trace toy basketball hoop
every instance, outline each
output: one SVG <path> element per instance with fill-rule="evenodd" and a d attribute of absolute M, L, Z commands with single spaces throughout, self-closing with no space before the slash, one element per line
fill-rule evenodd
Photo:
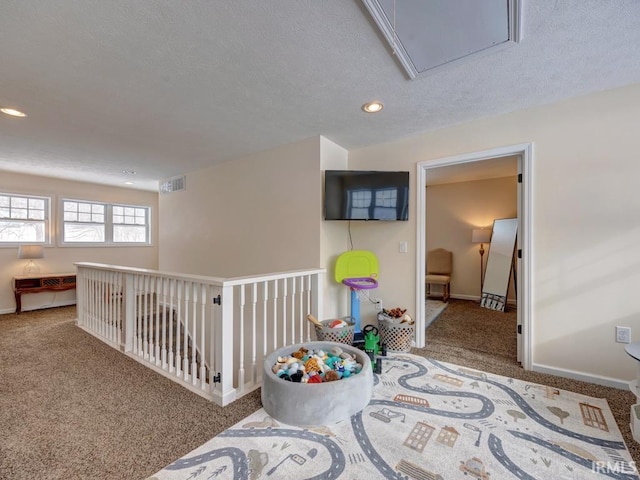
<path fill-rule="evenodd" d="M 370 300 L 369 291 L 378 287 L 378 262 L 376 257 L 371 251 L 356 250 L 345 252 L 338 257 L 335 268 L 335 278 L 336 282 L 344 284 L 350 288 L 351 298 L 351 316 L 355 321 L 355 343 L 362 341 L 363 337 L 360 327 L 360 299 L 365 300 Z"/>
<path fill-rule="evenodd" d="M 342 280 L 342 283 L 352 288 L 362 290 L 367 290 L 377 288 L 378 284 L 377 279 L 370 277 L 362 277 L 360 278 L 346 278 Z"/>
<path fill-rule="evenodd" d="M 352 292 L 354 291 L 360 300 L 369 300 L 370 298 L 369 290 L 377 288 L 378 283 L 376 279 L 371 277 L 361 277 L 359 278 L 346 278 L 342 280 L 343 284 L 351 288 Z"/>

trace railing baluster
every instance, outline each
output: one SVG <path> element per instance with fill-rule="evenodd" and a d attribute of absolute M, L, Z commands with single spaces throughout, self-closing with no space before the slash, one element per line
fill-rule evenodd
<path fill-rule="evenodd" d="M 245 385 L 244 378 L 245 374 L 244 365 L 244 349 L 245 345 L 244 332 L 244 320 L 245 298 L 245 284 L 239 286 L 239 358 L 238 381 L 238 385 L 240 392 L 244 392 Z"/>
<path fill-rule="evenodd" d="M 192 322 L 191 345 L 192 350 L 191 367 L 191 378 L 193 386 L 197 384 L 198 376 L 198 369 L 196 355 L 199 346 L 197 340 L 198 337 L 197 332 L 197 303 L 198 299 L 196 283 L 192 282 L 191 286 L 192 290 Z"/>
<path fill-rule="evenodd" d="M 184 303 L 183 324 L 183 376 L 184 380 L 188 380 L 189 376 L 189 363 L 188 342 L 190 333 L 189 328 L 189 283 L 185 281 L 184 286 Z"/>
<path fill-rule="evenodd" d="M 278 346 L 284 346 L 288 344 L 287 339 L 287 332 L 286 325 L 288 324 L 287 309 L 287 299 L 288 293 L 287 284 L 287 280 L 285 277 L 283 280 L 283 287 L 282 302 L 283 310 L 282 308 L 283 331 L 283 335 L 282 344 Z"/>
<path fill-rule="evenodd" d="M 138 354 L 142 357 L 144 357 L 144 341 L 143 334 L 144 336 L 142 308 L 141 297 L 141 285 L 143 281 L 143 276 L 136 276 L 137 282 L 136 281 L 135 300 L 137 308 L 136 320 L 137 326 L 137 335 L 139 346 Z"/>
<path fill-rule="evenodd" d="M 166 345 L 167 337 L 167 283 L 168 279 L 163 277 L 161 281 L 162 308 L 161 325 L 162 336 L 161 339 L 161 366 L 163 370 L 167 368 L 167 343 Z"/>
<path fill-rule="evenodd" d="M 160 345 L 161 340 L 160 319 L 160 303 L 161 277 L 155 277 L 154 288 L 154 295 L 155 303 L 153 317 L 155 321 L 154 339 L 155 351 L 155 362 L 157 366 L 162 366 L 161 343 Z"/>
<path fill-rule="evenodd" d="M 175 358 L 176 372 L 175 370 L 176 376 L 181 377 L 181 356 L 180 352 L 181 346 L 181 335 L 182 313 L 182 292 L 184 281 L 179 281 L 177 284 L 177 296 L 176 300 L 177 308 L 177 316 L 175 320 L 176 333 L 175 336 L 175 348 L 176 354 Z"/>
<path fill-rule="evenodd" d="M 104 310 L 104 302 L 102 301 L 104 297 L 104 290 L 105 284 L 104 280 L 105 272 L 100 272 L 100 283 L 99 281 L 100 289 L 98 301 L 99 311 L 98 315 L 99 325 L 99 332 L 102 337 L 105 337 L 105 324 L 104 319 L 105 315 Z"/>
<path fill-rule="evenodd" d="M 252 385 L 255 385 L 257 381 L 257 359 L 256 361 L 257 353 L 257 331 L 256 327 L 257 315 L 257 283 L 253 282 L 251 286 L 252 288 L 252 335 L 251 333 L 252 341 L 252 348 L 251 355 L 252 367 L 251 379 Z"/>
<path fill-rule="evenodd" d="M 206 362 L 208 351 L 206 340 L 206 317 L 207 295 L 207 285 L 201 284 L 201 310 L 200 325 L 201 332 L 200 351 L 200 373 L 201 387 L 204 391 L 207 387 Z"/>
<path fill-rule="evenodd" d="M 296 311 L 295 307 L 296 295 L 296 279 L 292 277 L 291 282 L 291 299 L 290 297 L 291 303 L 290 307 L 291 315 L 291 343 L 298 343 L 296 339 L 296 314 L 295 316 Z"/>
<path fill-rule="evenodd" d="M 119 327 L 118 322 L 116 305 L 115 301 L 116 299 L 115 292 L 117 281 L 117 272 L 110 272 L 109 293 L 109 302 L 110 314 L 112 329 L 112 341 L 120 343 Z"/>
<path fill-rule="evenodd" d="M 306 298 L 305 310 L 303 314 L 305 320 L 307 315 L 312 312 L 311 307 L 312 309 L 311 300 L 311 274 L 306 276 L 307 281 Z M 311 333 L 311 327 L 309 322 L 305 322 L 306 334 L 306 341 L 309 342 L 311 341 L 310 331 Z"/>
<path fill-rule="evenodd" d="M 262 282 L 263 288 L 263 309 L 262 313 L 263 333 L 263 342 L 262 355 L 263 359 L 267 354 L 268 342 L 268 288 L 268 281 Z"/>
<path fill-rule="evenodd" d="M 278 313 L 277 309 L 278 297 L 278 279 L 273 280 L 274 293 L 273 294 L 273 350 L 276 350 L 278 348 L 278 344 L 277 340 L 278 336 Z"/>
<path fill-rule="evenodd" d="M 170 282 L 170 286 L 169 321 L 169 337 L 168 344 L 169 352 L 168 356 L 169 368 L 169 372 L 173 372 L 175 368 L 174 345 L 174 339 L 173 332 L 175 323 L 175 319 L 176 313 L 174 307 L 175 292 L 176 280 L 171 278 Z"/>
<path fill-rule="evenodd" d="M 300 332 L 298 342 L 304 342 L 304 324 L 302 323 L 304 318 L 303 312 L 304 304 L 304 277 L 294 278 L 293 282 L 298 282 L 298 295 L 296 299 L 296 303 L 298 306 L 298 315 L 296 315 L 298 318 L 298 331 Z"/>
<path fill-rule="evenodd" d="M 151 356 L 150 353 L 150 339 L 149 322 L 148 303 L 149 277 L 145 275 L 144 277 L 142 297 L 143 307 L 144 315 L 143 313 L 144 343 L 144 349 L 145 359 L 149 360 Z"/>
<path fill-rule="evenodd" d="M 117 324 L 115 316 L 115 310 L 113 300 L 113 292 L 115 280 L 115 272 L 108 272 L 108 282 L 107 287 L 108 295 L 107 297 L 109 325 L 110 325 L 110 338 L 112 342 L 116 342 L 118 338 L 117 333 Z"/>

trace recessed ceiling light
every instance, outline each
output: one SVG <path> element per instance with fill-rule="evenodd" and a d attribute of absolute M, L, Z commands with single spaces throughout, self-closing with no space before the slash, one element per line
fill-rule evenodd
<path fill-rule="evenodd" d="M 131 181 L 127 181 L 125 182 L 124 183 L 124 184 L 128 185 L 132 185 L 135 183 Z"/>
<path fill-rule="evenodd" d="M 383 105 L 382 102 L 377 101 L 374 101 L 367 103 L 362 106 L 363 111 L 367 112 L 368 113 L 375 113 L 379 112 L 383 109 Z"/>
<path fill-rule="evenodd" d="M 16 117 L 25 117 L 28 115 L 16 109 L 5 107 L 1 108 L 0 107 L 0 111 L 8 115 Z"/>
<path fill-rule="evenodd" d="M 126 170 L 122 170 L 122 173 L 129 175 L 134 175 L 138 172 L 132 170 L 128 170 L 124 169 Z"/>

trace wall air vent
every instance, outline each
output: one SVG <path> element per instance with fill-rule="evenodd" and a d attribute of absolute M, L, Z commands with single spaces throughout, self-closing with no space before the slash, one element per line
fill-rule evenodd
<path fill-rule="evenodd" d="M 160 193 L 170 193 L 183 190 L 186 190 L 186 176 L 180 176 L 161 181 L 159 187 Z"/>

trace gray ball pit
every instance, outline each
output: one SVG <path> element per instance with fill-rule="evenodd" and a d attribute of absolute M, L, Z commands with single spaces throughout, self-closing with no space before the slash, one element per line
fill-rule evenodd
<path fill-rule="evenodd" d="M 264 361 L 261 397 L 264 409 L 273 418 L 285 424 L 296 426 L 309 426 L 328 425 L 347 419 L 367 406 L 372 396 L 373 388 L 373 374 L 369 357 L 363 351 L 345 344 L 330 342 L 308 342 L 281 348 L 268 355 Z M 282 379 L 271 371 L 278 357 L 290 356 L 302 346 L 309 349 L 330 351 L 331 347 L 338 346 L 345 352 L 356 356 L 356 361 L 364 366 L 360 373 L 337 381 L 316 384 L 288 382 Z"/>

